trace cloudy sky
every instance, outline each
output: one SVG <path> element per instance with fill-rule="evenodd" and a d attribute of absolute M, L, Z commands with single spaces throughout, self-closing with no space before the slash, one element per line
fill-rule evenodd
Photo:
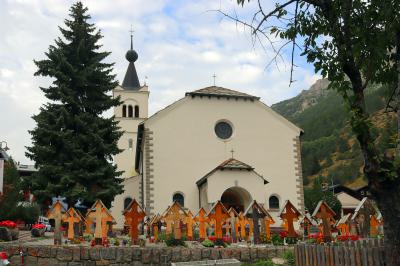
<path fill-rule="evenodd" d="M 296 57 L 297 67 L 295 73 L 296 82 L 289 87 L 289 50 L 282 56 L 286 60 L 267 66 L 274 54 L 268 45 L 264 49 L 258 45 L 254 45 L 250 33 L 246 30 L 212 10 L 220 9 L 231 14 L 235 14 L 248 19 L 257 7 L 253 4 L 247 4 L 244 8 L 237 6 L 235 0 L 84 0 L 94 23 L 102 30 L 104 49 L 112 52 L 108 60 L 116 63 L 115 70 L 118 80 L 122 81 L 127 65 L 124 55 L 129 47 L 129 31 L 132 24 L 134 29 L 134 49 L 140 54 L 136 66 L 140 80 L 143 84 L 146 76 L 150 91 L 150 114 L 180 98 L 187 92 L 213 84 L 213 73 L 217 74 L 216 85 L 246 92 L 258 96 L 269 105 L 297 95 L 301 90 L 306 89 L 318 78 L 303 59 Z M 7 141 L 12 156 L 22 163 L 31 163 L 25 156 L 25 146 L 31 145 L 29 131 L 35 125 L 30 116 L 38 113 L 39 108 L 46 100 L 38 86 L 48 86 L 50 80 L 32 76 L 36 69 L 32 59 L 43 59 L 48 47 L 60 33 L 57 26 L 63 26 L 63 20 L 68 17 L 68 10 L 73 1 L 51 0 L 0 0 L 0 141 Z M 275 1 L 265 0 L 265 9 Z"/>

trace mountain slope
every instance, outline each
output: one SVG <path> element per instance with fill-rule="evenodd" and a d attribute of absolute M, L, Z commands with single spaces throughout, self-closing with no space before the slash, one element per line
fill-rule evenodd
<path fill-rule="evenodd" d="M 363 159 L 360 149 L 348 123 L 348 114 L 341 98 L 335 91 L 326 89 L 330 83 L 326 80 L 319 80 L 308 90 L 302 91 L 298 96 L 273 105 L 273 109 L 304 130 L 304 134 L 302 137 L 302 160 L 304 181 L 305 185 L 309 184 L 311 180 L 319 176 L 325 177 L 337 184 L 344 184 L 350 187 L 356 188 L 365 184 L 362 173 Z M 395 136 L 395 121 L 393 115 L 385 113 L 384 110 L 386 101 L 387 89 L 381 86 L 376 86 L 368 88 L 366 95 L 367 109 L 370 114 L 374 127 L 373 133 L 376 138 L 376 142 L 380 150 L 389 150 L 395 148 L 390 143 Z"/>

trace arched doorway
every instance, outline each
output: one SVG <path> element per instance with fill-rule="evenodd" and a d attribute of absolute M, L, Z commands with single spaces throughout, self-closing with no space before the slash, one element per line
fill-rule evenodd
<path fill-rule="evenodd" d="M 252 198 L 249 192 L 243 188 L 239 187 L 231 187 L 224 191 L 221 197 L 221 201 L 227 209 L 231 208 L 232 206 L 238 213 L 241 211 L 245 212 L 245 210 L 249 205 L 252 201 Z"/>

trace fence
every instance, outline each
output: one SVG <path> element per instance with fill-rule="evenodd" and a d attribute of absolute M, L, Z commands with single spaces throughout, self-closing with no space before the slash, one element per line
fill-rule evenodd
<path fill-rule="evenodd" d="M 214 265 L 227 266 L 240 266 L 241 264 L 241 262 L 236 259 L 222 259 L 218 260 L 214 260 L 198 261 L 184 262 L 172 263 L 171 266 L 192 266 L 196 265 L 203 266 L 210 266 Z"/>
<path fill-rule="evenodd" d="M 385 260 L 385 252 L 383 239 L 364 239 L 357 241 L 351 241 L 322 244 L 310 244 L 304 243 L 296 245 L 294 250 L 295 252 L 296 266 L 344 266 L 342 265 L 351 266 L 375 266 L 386 265 Z"/>

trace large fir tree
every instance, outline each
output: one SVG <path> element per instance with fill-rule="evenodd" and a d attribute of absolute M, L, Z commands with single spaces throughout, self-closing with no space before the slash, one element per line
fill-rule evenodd
<path fill-rule="evenodd" d="M 109 207 L 115 195 L 122 193 L 121 180 L 117 177 L 121 174 L 111 162 L 112 156 L 120 152 L 116 144 L 122 133 L 113 118 L 105 118 L 101 115 L 112 107 L 120 104 L 120 99 L 110 97 L 109 92 L 116 86 L 115 75 L 111 74 L 113 64 L 102 62 L 111 53 L 98 51 L 102 47 L 98 43 L 102 36 L 99 30 L 92 24 L 87 21 L 91 18 L 87 13 L 87 9 L 79 1 L 70 8 L 70 19 L 65 20 L 65 28 L 59 27 L 63 37 L 56 39 L 55 45 L 50 45 L 46 60 L 34 61 L 39 70 L 34 75 L 51 77 L 53 81 L 49 88 L 41 88 L 50 102 L 41 107 L 39 115 L 32 116 L 38 125 L 31 132 L 33 145 L 28 148 L 27 156 L 34 161 L 39 170 L 32 178 L 31 190 L 41 203 L 48 202 L 52 196 L 63 196 L 67 198 L 68 204 L 73 204 L 80 198 L 87 206 L 99 198 Z"/>

